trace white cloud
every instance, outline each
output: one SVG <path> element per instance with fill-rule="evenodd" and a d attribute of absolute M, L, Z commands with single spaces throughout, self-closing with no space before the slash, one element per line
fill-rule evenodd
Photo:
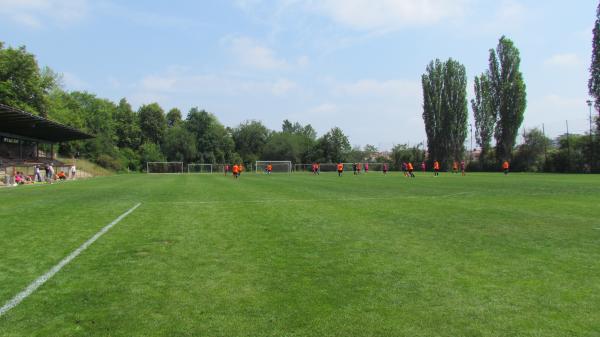
<path fill-rule="evenodd" d="M 316 0 L 309 3 L 310 8 L 330 18 L 339 24 L 360 30 L 396 30 L 408 26 L 433 24 L 448 18 L 459 17 L 463 15 L 467 6 L 470 1 L 466 0 L 379 0 L 375 1 L 367 0 Z"/>
<path fill-rule="evenodd" d="M 287 79 L 279 79 L 279 80 L 275 82 L 272 86 L 271 92 L 276 95 L 279 96 L 283 95 L 287 93 L 296 88 L 297 88 L 297 84 L 294 82 Z"/>
<path fill-rule="evenodd" d="M 78 22 L 85 18 L 88 12 L 88 5 L 87 0 L 21 0 L 17 1 L 11 0 L 0 0 L 0 18 L 4 18 L 12 21 L 18 24 L 33 28 L 43 27 L 48 20 L 59 25 L 66 25 Z"/>
<path fill-rule="evenodd" d="M 227 42 L 231 51 L 241 64 L 254 68 L 266 70 L 274 70 L 287 68 L 290 64 L 285 60 L 277 57 L 273 50 L 260 44 L 256 41 L 247 37 L 235 37 L 230 39 L 226 39 Z"/>
<path fill-rule="evenodd" d="M 84 90 L 88 87 L 87 83 L 80 78 L 76 75 L 72 73 L 68 72 L 63 72 L 62 75 L 62 81 L 65 86 L 67 90 Z"/>
<path fill-rule="evenodd" d="M 563 54 L 557 54 L 552 56 L 544 61 L 544 65 L 549 66 L 563 67 L 568 68 L 583 66 L 583 62 L 577 54 L 573 53 L 565 53 Z"/>
<path fill-rule="evenodd" d="M 366 96 L 370 97 L 375 96 L 385 96 L 392 97 L 396 96 L 411 97 L 420 97 L 421 93 L 421 88 L 418 82 L 402 80 L 389 80 L 379 81 L 371 79 L 363 79 L 353 82 L 336 84 L 333 89 L 335 93 L 339 94 L 348 95 L 355 97 L 362 97 Z"/>

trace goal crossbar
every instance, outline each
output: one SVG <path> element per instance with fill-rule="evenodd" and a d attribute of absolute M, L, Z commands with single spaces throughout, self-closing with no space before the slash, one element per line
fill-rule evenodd
<path fill-rule="evenodd" d="M 291 173 L 292 169 L 292 162 L 290 161 L 256 161 L 255 164 L 255 172 L 257 173 L 266 171 L 268 165 L 271 164 L 272 166 L 272 172 L 275 173 L 279 172 L 280 173 Z"/>
<path fill-rule="evenodd" d="M 191 163 L 187 165 L 188 173 L 209 174 L 213 173 L 213 164 L 195 163 Z"/>

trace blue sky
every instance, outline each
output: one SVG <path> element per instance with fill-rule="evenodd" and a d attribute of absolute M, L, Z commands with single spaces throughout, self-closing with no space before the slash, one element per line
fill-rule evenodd
<path fill-rule="evenodd" d="M 247 119 L 261 120 L 270 128 L 279 129 L 283 119 L 312 124 L 321 135 L 335 125 L 341 127 L 355 145 L 373 144 L 385 150 L 398 143 L 416 143 L 426 139 L 422 119 L 420 77 L 430 59 L 451 57 L 465 64 L 470 81 L 468 91 L 471 98 L 473 77 L 486 69 L 489 48 L 495 47 L 501 35 L 512 38 L 521 52 L 522 68 L 528 91 L 528 104 L 524 126 L 528 128 L 544 125 L 548 134 L 554 136 L 564 132 L 567 118 L 572 132 L 584 132 L 587 128 L 587 83 L 596 1 L 522 0 L 282 0 L 182 1 L 0 0 L 0 40 L 12 46 L 24 45 L 38 57 L 39 62 L 63 74 L 64 87 L 69 90 L 86 90 L 115 101 L 125 96 L 134 106 L 157 101 L 167 110 L 175 106 L 185 112 L 194 106 L 213 112 L 225 125 L 234 126 Z"/>

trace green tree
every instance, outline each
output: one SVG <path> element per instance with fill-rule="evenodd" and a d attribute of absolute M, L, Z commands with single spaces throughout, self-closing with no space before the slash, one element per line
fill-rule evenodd
<path fill-rule="evenodd" d="M 496 153 L 498 161 L 507 160 L 511 158 L 517 135 L 524 118 L 524 114 L 526 107 L 526 88 L 520 68 L 520 58 L 519 51 L 511 40 L 503 36 L 500 39 L 496 50 L 491 49 L 489 59 L 489 74 L 492 87 L 492 95 L 498 119 L 495 130 L 496 148 Z"/>
<path fill-rule="evenodd" d="M 167 130 L 163 147 L 167 160 L 172 161 L 176 161 L 191 162 L 197 154 L 196 147 L 196 142 L 193 134 L 181 125 L 176 125 L 171 127 Z"/>
<path fill-rule="evenodd" d="M 132 109 L 130 105 L 125 98 L 121 98 L 117 107 L 115 117 L 115 124 L 117 140 L 117 146 L 121 148 L 125 147 L 134 149 L 138 147 L 140 143 L 141 133 L 140 127 L 137 114 Z"/>
<path fill-rule="evenodd" d="M 142 165 L 143 169 L 145 169 L 147 162 L 158 162 L 165 161 L 165 158 L 160 148 L 157 144 L 149 142 L 141 144 L 139 152 L 140 156 L 140 161 Z"/>
<path fill-rule="evenodd" d="M 421 148 L 423 144 L 418 144 L 420 145 L 410 147 L 409 145 L 405 144 L 398 144 L 393 147 L 391 151 L 392 167 L 397 170 L 401 170 L 403 162 L 411 162 L 415 167 L 419 163 L 425 160 L 425 150 Z"/>
<path fill-rule="evenodd" d="M 454 60 L 450 59 L 445 64 L 444 78 L 443 103 L 443 123 L 447 139 L 448 154 L 452 160 L 459 160 L 463 159 L 464 153 L 464 144 L 467 136 L 468 114 L 467 85 L 467 79 L 465 66 Z"/>
<path fill-rule="evenodd" d="M 151 104 L 140 106 L 138 113 L 140 122 L 141 136 L 141 143 L 151 142 L 160 145 L 163 141 L 167 126 L 165 115 L 163 110 L 158 103 L 153 103 Z"/>
<path fill-rule="evenodd" d="M 494 102 L 492 95 L 492 89 L 489 74 L 483 72 L 479 77 L 475 77 L 474 89 L 475 93 L 475 98 L 471 100 L 472 109 L 474 114 L 476 134 L 476 140 L 481 149 L 480 160 L 481 168 L 483 168 L 485 164 L 485 160 L 490 152 L 491 148 L 491 141 L 493 137 L 497 117 Z"/>
<path fill-rule="evenodd" d="M 464 143 L 467 133 L 468 104 L 466 96 L 466 71 L 464 66 L 455 60 L 450 59 L 444 63 L 437 59 L 427 66 L 426 71 L 422 78 L 423 95 L 424 99 L 423 108 L 423 116 L 428 142 L 428 147 L 431 160 L 439 160 L 443 163 L 451 158 L 457 160 L 463 157 L 464 151 Z"/>
<path fill-rule="evenodd" d="M 317 145 L 320 151 L 321 158 L 320 162 L 341 162 L 345 161 L 348 154 L 351 150 L 350 142 L 347 137 L 340 128 L 334 127 L 317 141 Z"/>
<path fill-rule="evenodd" d="M 235 150 L 233 140 L 230 133 L 218 120 L 214 115 L 206 111 L 196 108 L 192 108 L 188 114 L 185 124 L 188 130 L 192 132 L 195 138 L 197 151 L 196 160 L 203 163 L 222 163 L 230 161 Z"/>
<path fill-rule="evenodd" d="M 596 100 L 595 107 L 598 112 L 600 105 L 600 3 L 597 8 L 596 14 L 596 18 L 593 30 L 592 50 L 592 54 L 590 70 L 590 77 L 588 83 L 589 94 Z"/>
<path fill-rule="evenodd" d="M 246 163 L 262 159 L 264 148 L 268 140 L 270 133 L 267 127 L 258 121 L 246 121 L 231 131 L 235 144 L 236 151 L 238 152 Z"/>
<path fill-rule="evenodd" d="M 182 122 L 182 114 L 180 110 L 176 108 L 170 109 L 166 116 L 167 124 L 168 127 L 172 127 L 175 126 L 181 122 Z"/>
<path fill-rule="evenodd" d="M 520 171 L 538 172 L 544 170 L 545 162 L 545 151 L 552 147 L 551 140 L 546 137 L 540 129 L 534 128 L 535 129 L 527 130 L 524 134 L 524 141 L 522 145 L 518 146 L 511 166 L 513 170 Z"/>
<path fill-rule="evenodd" d="M 4 48 L 4 44 L 0 41 L 0 103 L 21 109 L 31 113 L 40 115 L 46 117 L 48 114 L 48 97 L 51 90 L 57 86 L 58 76 L 48 68 L 40 69 L 34 55 L 28 52 L 25 47 L 13 48 Z"/>
<path fill-rule="evenodd" d="M 298 163 L 303 161 L 304 147 L 303 149 L 304 139 L 303 135 L 283 132 L 273 132 L 270 136 L 264 148 L 263 155 L 263 159 L 268 160 L 289 160 L 293 162 Z"/>

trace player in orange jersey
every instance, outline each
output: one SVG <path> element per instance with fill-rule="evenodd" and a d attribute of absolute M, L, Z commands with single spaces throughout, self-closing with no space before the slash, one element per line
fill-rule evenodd
<path fill-rule="evenodd" d="M 508 161 L 506 160 L 505 160 L 502 165 L 502 168 L 505 175 L 507 175 L 509 172 L 510 165 Z"/>

